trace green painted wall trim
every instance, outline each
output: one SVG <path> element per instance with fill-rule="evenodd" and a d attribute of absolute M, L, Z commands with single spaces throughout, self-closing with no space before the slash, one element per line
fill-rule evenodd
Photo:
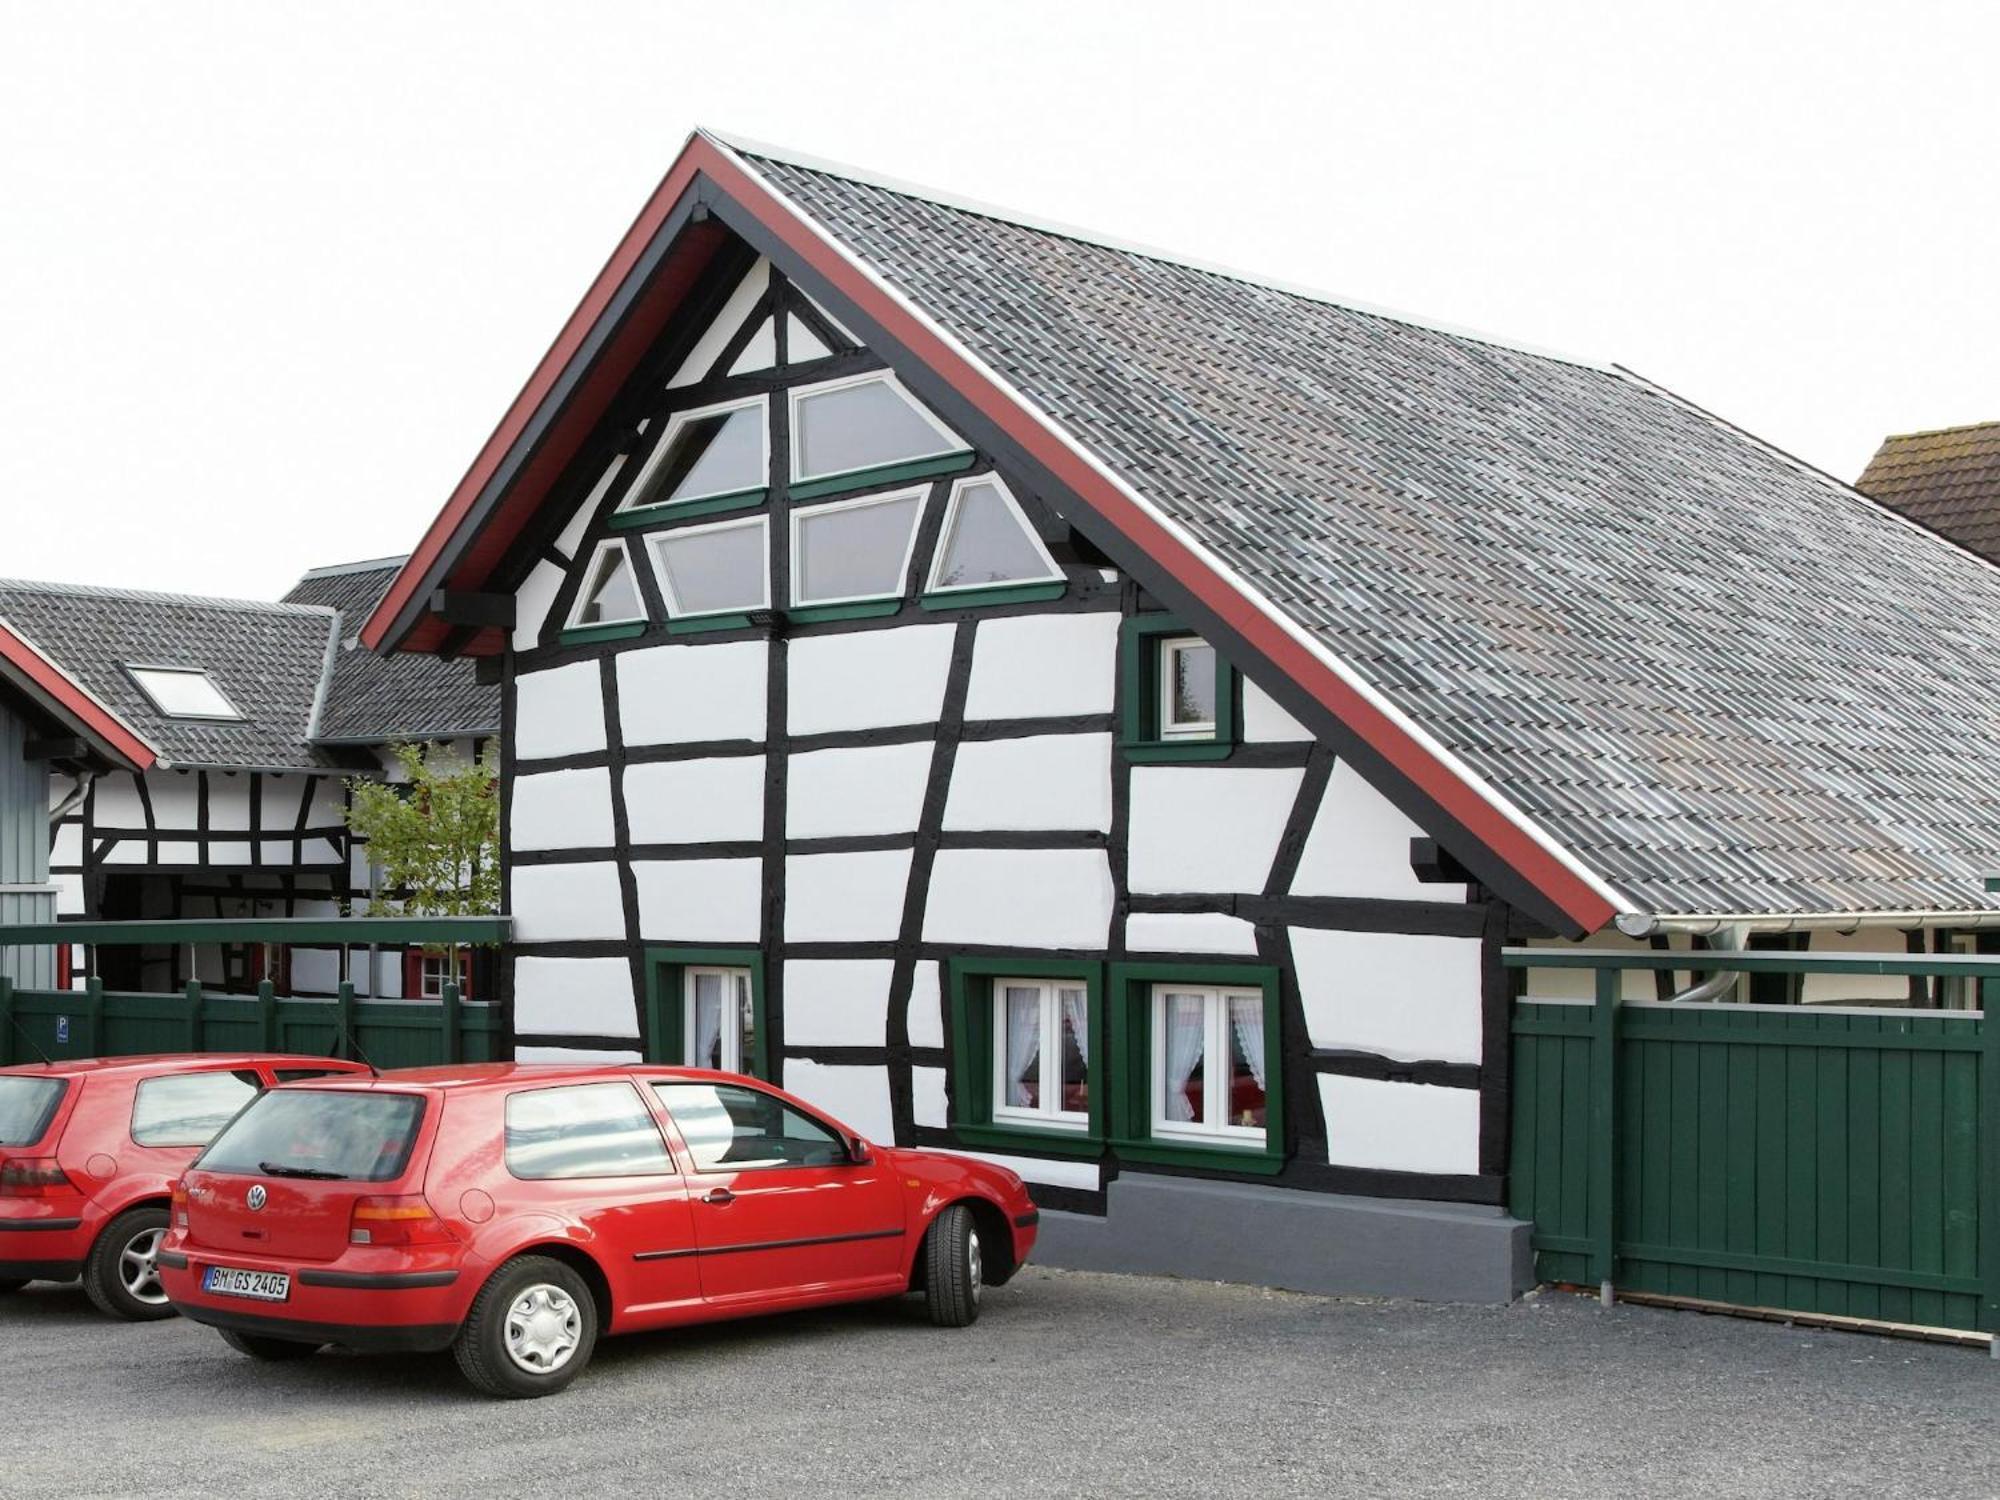
<path fill-rule="evenodd" d="M 665 525 L 682 518 L 693 518 L 763 505 L 769 495 L 768 487 L 757 488 L 686 501 L 663 502 L 612 513 L 605 523 L 609 530 L 633 530 Z"/>
<path fill-rule="evenodd" d="M 1068 587 L 1066 579 L 1019 584 L 997 585 L 983 588 L 928 592 L 922 595 L 919 602 L 923 609 L 932 611 L 1018 603 L 1048 601 L 1062 598 Z"/>
<path fill-rule="evenodd" d="M 948 474 L 970 467 L 976 456 L 970 449 L 958 452 L 791 483 L 787 491 L 790 500 L 796 501 L 894 484 L 905 481 Z"/>
<path fill-rule="evenodd" d="M 686 1065 L 683 978 L 685 968 L 702 966 L 747 968 L 750 974 L 753 1024 L 753 1057 L 748 1071 L 752 1076 L 773 1082 L 768 1053 L 769 1046 L 763 953 L 755 948 L 684 948 L 648 946 L 644 951 L 646 1025 L 642 1044 L 645 1061 L 676 1066 Z"/>
<path fill-rule="evenodd" d="M 725 630 L 748 628 L 752 623 L 748 615 L 739 613 L 670 620 L 666 627 L 669 635 L 697 634 Z"/>
<path fill-rule="evenodd" d="M 1120 748 L 1133 764 L 1228 759 L 1238 741 L 1236 673 L 1218 650 L 1216 654 L 1216 720 L 1214 737 L 1201 740 L 1170 740 L 1160 737 L 1158 722 L 1158 653 L 1152 648 L 1163 638 L 1197 634 L 1176 616 L 1164 612 L 1129 616 L 1121 625 L 1119 648 L 1121 699 Z"/>
<path fill-rule="evenodd" d="M 558 636 L 559 645 L 573 645 L 639 637 L 648 629 L 648 621 L 627 621 L 564 629 Z"/>
<path fill-rule="evenodd" d="M 968 1142 L 1070 1155 L 1101 1156 L 1105 1129 L 1105 1080 L 1110 1070 L 1093 1062 L 1088 1125 L 1084 1131 L 1036 1128 L 993 1119 L 994 1033 L 991 983 L 998 978 L 1081 980 L 1085 986 L 1091 1058 L 1104 1060 L 1104 965 L 1091 961 L 983 956 L 947 959 L 946 985 L 952 1023 L 952 1124 Z"/>
<path fill-rule="evenodd" d="M 796 606 L 784 612 L 788 621 L 806 623 L 888 617 L 898 613 L 903 606 L 900 598 L 831 604 Z"/>
<path fill-rule="evenodd" d="M 223 943 L 254 941 L 309 946 L 380 943 L 404 945 L 498 944 L 507 940 L 511 929 L 510 916 L 480 917 L 235 918 L 114 921 L 70 921 L 0 927 L 0 944 L 72 943 L 89 945 Z"/>

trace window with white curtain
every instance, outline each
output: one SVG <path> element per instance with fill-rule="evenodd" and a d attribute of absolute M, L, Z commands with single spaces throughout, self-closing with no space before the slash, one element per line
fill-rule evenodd
<path fill-rule="evenodd" d="M 995 1121 L 1083 1131 L 1089 1126 L 1091 1041 L 1087 990 L 1082 983 L 1043 979 L 995 979 L 992 989 L 995 1076 L 992 1113 Z"/>
<path fill-rule="evenodd" d="M 755 1022 L 750 971 L 746 968 L 691 966 L 683 971 L 684 1003 L 684 1033 L 688 1065 L 747 1074 L 755 1057 Z"/>
<path fill-rule="evenodd" d="M 1266 1056 L 1264 1014 L 1265 996 L 1261 989 L 1162 984 L 1152 990 L 1152 1132 L 1156 1136 L 1263 1145 L 1266 1137 Z"/>

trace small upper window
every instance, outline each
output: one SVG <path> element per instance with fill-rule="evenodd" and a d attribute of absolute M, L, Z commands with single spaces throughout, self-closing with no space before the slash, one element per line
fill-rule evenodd
<path fill-rule="evenodd" d="M 903 591 L 925 491 L 920 488 L 793 511 L 794 545 L 793 603 L 800 606 L 899 596 Z"/>
<path fill-rule="evenodd" d="M 797 482 L 965 451 L 967 444 L 914 402 L 890 374 L 876 373 L 792 391 L 792 479 Z"/>
<path fill-rule="evenodd" d="M 600 545 L 578 594 L 569 623 L 570 628 L 643 620 L 645 612 L 628 554 L 623 542 L 613 540 Z"/>
<path fill-rule="evenodd" d="M 205 1147 L 260 1089 L 255 1075 L 230 1071 L 210 1071 L 148 1078 L 138 1083 L 130 1128 L 133 1141 L 143 1147 Z"/>
<path fill-rule="evenodd" d="M 692 1066 L 739 1073 L 748 1072 L 755 1055 L 755 1024 L 750 971 L 746 968 L 689 967 L 684 971 L 686 1062 Z"/>
<path fill-rule="evenodd" d="M 664 1175 L 673 1170 L 658 1126 L 633 1087 L 621 1081 L 540 1089 L 509 1094 L 505 1104 L 504 1153 L 508 1171 L 517 1178 L 536 1180 L 608 1176 Z"/>
<path fill-rule="evenodd" d="M 1218 685 L 1217 663 L 1214 648 L 1195 636 L 1164 639 L 1159 644 L 1158 680 L 1160 696 L 1158 724 L 1160 739 L 1212 739 L 1216 736 Z"/>
<path fill-rule="evenodd" d="M 196 668 L 140 666 L 127 665 L 126 670 L 156 708 L 170 717 L 240 719 L 244 716 L 234 707 L 204 670 Z"/>
<path fill-rule="evenodd" d="M 1011 494 L 996 476 L 986 475 L 959 481 L 953 488 L 928 589 L 939 591 L 1061 579 L 1062 573 L 1028 523 Z"/>
<path fill-rule="evenodd" d="M 677 618 L 769 608 L 768 521 L 760 517 L 685 528 L 654 534 L 650 539 L 668 612 Z"/>
<path fill-rule="evenodd" d="M 677 413 L 672 417 L 620 508 L 627 510 L 651 504 L 689 501 L 761 489 L 768 484 L 768 427 L 764 397 L 754 398 Z"/>

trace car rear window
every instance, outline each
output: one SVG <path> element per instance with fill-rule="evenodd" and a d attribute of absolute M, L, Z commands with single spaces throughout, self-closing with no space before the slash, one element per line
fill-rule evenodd
<path fill-rule="evenodd" d="M 42 1077 L 0 1076 L 0 1145 L 28 1145 L 39 1141 L 48 1128 L 67 1088 L 67 1080 Z"/>
<path fill-rule="evenodd" d="M 148 1147 L 182 1147 L 206 1145 L 257 1092 L 260 1085 L 255 1073 L 216 1070 L 205 1072 L 167 1075 L 141 1080 L 136 1089 L 131 1128 L 133 1142 Z"/>
<path fill-rule="evenodd" d="M 413 1094 L 278 1088 L 259 1097 L 216 1138 L 195 1164 L 200 1170 L 251 1175 L 288 1176 L 363 1181 L 388 1181 L 401 1175 L 408 1162 L 422 1115 L 424 1099 Z"/>
<path fill-rule="evenodd" d="M 630 1084 L 616 1082 L 537 1089 L 509 1094 L 505 1108 L 505 1160 L 511 1175 L 530 1180 L 610 1176 L 661 1175 L 674 1171 L 659 1128 L 637 1092 Z"/>

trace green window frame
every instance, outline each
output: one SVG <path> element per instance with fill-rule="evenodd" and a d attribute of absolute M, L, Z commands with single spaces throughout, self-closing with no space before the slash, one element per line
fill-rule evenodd
<path fill-rule="evenodd" d="M 1121 1158 L 1134 1161 L 1275 1175 L 1285 1162 L 1281 995 L 1280 972 L 1274 966 L 1241 964 L 1112 963 L 1109 978 L 1109 1071 L 1110 1134 L 1109 1142 Z M 1265 1138 L 1262 1145 L 1198 1142 L 1152 1134 L 1153 989 L 1157 984 L 1177 984 L 1261 989 L 1263 999 L 1266 1113 Z"/>
<path fill-rule="evenodd" d="M 1104 1151 L 1109 1053 L 1105 1049 L 1104 964 L 1085 961 L 980 956 L 948 959 L 946 979 L 951 1021 L 953 1091 L 951 1121 L 956 1134 L 968 1144 L 1052 1154 L 1097 1157 Z M 995 1036 L 993 982 L 1008 978 L 1082 981 L 1085 989 L 1090 1039 L 1091 1079 L 1088 1123 L 1083 1129 L 1040 1127 L 1012 1120 L 994 1122 Z"/>
<path fill-rule="evenodd" d="M 1161 612 L 1127 617 L 1122 624 L 1120 642 L 1121 748 L 1129 762 L 1148 763 L 1219 760 L 1229 758 L 1239 738 L 1237 674 L 1216 648 L 1216 716 L 1213 736 L 1199 739 L 1171 739 L 1160 734 L 1160 661 L 1162 644 L 1180 637 L 1200 635 L 1175 616 Z"/>
<path fill-rule="evenodd" d="M 766 1082 L 774 1081 L 771 1073 L 764 956 L 756 948 L 656 948 L 645 949 L 645 992 L 646 1022 L 643 1053 L 648 1063 L 685 1066 L 686 1036 L 684 995 L 685 973 L 690 968 L 726 967 L 748 969 L 750 977 L 753 1032 L 752 1057 L 744 1072 Z"/>

